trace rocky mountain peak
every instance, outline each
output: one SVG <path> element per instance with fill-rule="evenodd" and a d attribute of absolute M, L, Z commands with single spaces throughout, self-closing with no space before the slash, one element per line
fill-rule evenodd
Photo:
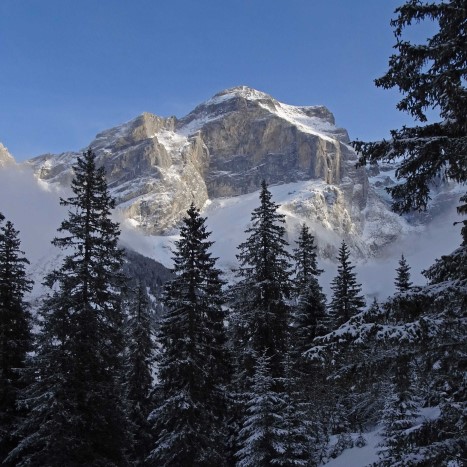
<path fill-rule="evenodd" d="M 272 112 L 280 112 L 281 109 L 288 108 L 289 111 L 294 111 L 298 114 L 302 113 L 306 116 L 311 117 L 325 121 L 331 125 L 335 125 L 335 119 L 333 114 L 326 107 L 321 105 L 307 106 L 295 106 L 283 103 L 266 93 L 247 86 L 238 86 L 227 89 L 216 94 L 203 104 L 209 106 L 225 104 L 229 100 L 241 99 L 253 103 L 259 103 L 264 109 L 268 109 Z"/>
<path fill-rule="evenodd" d="M 0 168 L 8 166 L 13 165 L 15 164 L 15 160 L 6 147 L 1 143 L 0 144 Z"/>
<path fill-rule="evenodd" d="M 163 118 L 147 112 L 145 112 L 137 117 L 123 124 L 104 131 L 96 135 L 95 140 L 91 143 L 91 147 L 96 151 L 110 146 L 115 147 L 123 147 L 139 143 L 149 138 L 153 138 L 158 133 L 162 130 L 174 131 L 175 117 Z"/>
<path fill-rule="evenodd" d="M 271 96 L 266 93 L 244 85 L 241 85 L 223 90 L 216 94 L 210 99 L 206 102 L 222 102 L 222 101 L 234 98 L 241 98 L 246 99 L 251 101 L 260 100 L 264 100 L 277 101 Z"/>
<path fill-rule="evenodd" d="M 325 205 L 339 217 L 341 212 L 346 212 L 353 222 L 339 220 L 340 230 L 348 229 L 348 225 L 361 223 L 361 210 L 366 206 L 368 194 L 368 182 L 364 169 L 355 170 L 356 155 L 348 143 L 347 131 L 335 127 L 333 114 L 323 106 L 294 106 L 282 103 L 265 93 L 243 85 L 219 92 L 181 119 L 160 117 L 150 113 L 144 113 L 126 123 L 99 133 L 89 146 L 95 151 L 99 164 L 105 167 L 112 193 L 125 216 L 149 234 L 170 231 L 182 217 L 192 202 L 200 208 L 210 199 L 247 194 L 258 190 L 263 179 L 271 185 L 313 180 L 329 185 L 340 196 L 322 197 L 331 201 L 319 204 L 320 211 Z M 52 183 L 68 184 L 72 176 L 71 167 L 78 153 L 65 153 L 60 155 L 41 156 L 29 161 L 37 176 Z M 340 203 L 332 202 L 331 198 L 340 199 Z"/>

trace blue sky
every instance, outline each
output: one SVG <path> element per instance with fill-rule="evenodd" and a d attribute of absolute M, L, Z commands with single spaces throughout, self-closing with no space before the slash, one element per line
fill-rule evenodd
<path fill-rule="evenodd" d="M 375 88 L 373 80 L 385 72 L 394 41 L 389 22 L 400 0 L 165 0 L 0 0 L 0 140 L 18 160 L 49 152 L 81 149 L 90 143 L 97 132 L 131 119 L 145 110 L 163 116 L 183 116 L 200 103 L 223 89 L 238 85 L 247 85 L 268 93 L 283 102 L 298 105 L 326 105 L 334 114 L 338 125 L 347 128 L 352 139 L 377 139 L 388 136 L 389 130 L 411 121 L 395 109 L 398 93 Z"/>

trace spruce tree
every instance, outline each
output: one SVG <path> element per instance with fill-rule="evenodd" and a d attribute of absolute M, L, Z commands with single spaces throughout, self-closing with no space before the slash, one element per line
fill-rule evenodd
<path fill-rule="evenodd" d="M 34 368 L 36 379 L 23 396 L 30 408 L 30 415 L 18 432 L 24 437 L 18 447 L 10 453 L 9 459 L 19 466 L 34 465 L 60 466 L 89 465 L 121 466 L 126 464 L 124 451 L 127 443 L 120 382 L 122 367 L 122 318 L 120 290 L 121 280 L 122 252 L 117 245 L 119 234 L 118 225 L 111 220 L 111 211 L 115 204 L 108 191 L 103 168 L 97 168 L 94 154 L 89 150 L 75 162 L 72 186 L 73 195 L 67 199 L 62 199 L 61 204 L 68 207 L 68 218 L 64 220 L 58 230 L 61 234 L 52 243 L 66 253 L 61 265 L 48 275 L 44 283 L 52 289 L 38 313 L 41 325 Z"/>
<path fill-rule="evenodd" d="M 20 247 L 19 233 L 9 220 L 3 225 L 4 217 L 0 212 L 0 374 L 0 463 L 2 463 L 10 451 L 18 441 L 14 435 L 16 426 L 24 415 L 18 406 L 18 396 L 25 384 L 25 372 L 27 352 L 31 350 L 32 341 L 31 332 L 31 317 L 23 296 L 32 289 L 32 282 L 27 277 L 25 267 L 29 263 Z"/>
<path fill-rule="evenodd" d="M 297 352 L 297 358 L 301 359 L 304 352 L 311 348 L 313 340 L 316 336 L 324 334 L 325 330 L 326 312 L 325 296 L 323 293 L 318 281 L 318 277 L 323 271 L 317 267 L 317 259 L 316 246 L 314 243 L 314 237 L 310 232 L 307 226 L 303 224 L 297 244 L 297 248 L 294 251 L 295 268 L 296 274 L 294 280 L 294 284 L 296 299 L 296 303 L 293 311 L 292 322 L 292 344 Z"/>
<path fill-rule="evenodd" d="M 318 277 L 323 271 L 318 268 L 316 248 L 313 237 L 305 223 L 301 229 L 297 243 L 297 247 L 294 251 L 295 269 L 294 287 L 295 301 L 292 313 L 292 318 L 287 356 L 289 356 L 289 376 L 285 382 L 285 389 L 295 385 L 294 402 L 304 423 L 301 428 L 308 438 L 307 446 L 308 458 L 320 458 L 320 444 L 324 445 L 324 432 L 323 413 L 329 404 L 329 385 L 326 381 L 326 375 L 322 365 L 307 358 L 305 353 L 314 345 L 313 341 L 315 337 L 326 333 L 328 318 L 326 314 L 326 298 L 318 281 Z M 297 413 L 292 409 L 292 415 L 296 417 Z"/>
<path fill-rule="evenodd" d="M 391 140 L 372 143 L 357 142 L 354 147 L 361 152 L 360 163 L 401 160 L 397 174 L 402 183 L 389 189 L 394 201 L 393 206 L 397 212 L 406 212 L 412 209 L 424 209 L 429 201 L 430 185 L 433 181 L 453 180 L 464 184 L 467 180 L 465 157 L 467 150 L 467 93 L 466 89 L 467 31 L 465 23 L 467 5 L 465 0 L 448 0 L 440 2 L 427 2 L 409 0 L 396 10 L 397 16 L 391 23 L 394 29 L 397 53 L 390 57 L 388 73 L 375 82 L 378 87 L 397 88 L 405 95 L 397 107 L 419 120 L 422 124 L 391 131 Z M 426 343 L 418 354 L 418 360 L 425 360 L 432 399 L 439 401 L 442 415 L 425 427 L 417 455 L 431 465 L 460 465 L 467 457 L 465 425 L 467 427 L 467 386 L 461 369 L 466 367 L 465 341 L 466 337 L 465 314 L 467 307 L 467 220 L 462 220 L 462 245 L 449 255 L 444 256 L 424 273 L 431 282 L 417 293 L 425 300 L 421 318 L 407 325 L 412 329 L 420 329 Z M 405 33 L 415 22 L 435 22 L 435 34 L 422 43 L 415 43 L 405 39 Z M 467 193 L 460 198 L 459 215 L 467 215 Z M 431 119 L 428 112 L 434 109 L 440 118 Z M 416 301 L 416 296 L 407 303 Z"/>
<path fill-rule="evenodd" d="M 419 453 L 433 465 L 460 465 L 467 457 L 467 388 L 467 382 L 465 378 L 465 369 L 467 365 L 467 353 L 466 349 L 467 335 L 467 239 L 464 238 L 461 246 L 448 255 L 442 257 L 423 273 L 430 281 L 426 289 L 428 305 L 425 309 L 426 317 L 423 321 L 424 327 L 422 336 L 425 343 L 418 361 L 425 359 L 424 367 L 430 369 L 425 377 L 429 383 L 429 396 L 438 402 L 441 410 L 440 416 L 427 425 L 418 438 Z"/>
<path fill-rule="evenodd" d="M 295 371 L 296 364 L 293 346 L 289 344 L 289 349 L 284 356 L 284 376 L 282 380 L 282 391 L 280 395 L 284 403 L 282 411 L 282 429 L 280 439 L 282 448 L 272 461 L 273 465 L 292 466 L 316 466 L 319 455 L 319 443 L 322 442 L 320 428 L 316 412 L 310 410 L 309 399 L 316 395 L 316 391 L 311 380 L 309 385 L 303 384 L 304 380 Z"/>
<path fill-rule="evenodd" d="M 294 282 L 296 287 L 300 290 L 306 287 L 311 277 L 319 276 L 324 271 L 318 268 L 317 259 L 317 247 L 315 244 L 315 238 L 311 233 L 307 225 L 303 224 L 300 231 L 299 237 L 297 241 L 297 248 L 294 249 L 294 255 L 296 274 Z"/>
<path fill-rule="evenodd" d="M 390 389 L 382 415 L 383 429 L 383 441 L 382 445 L 383 449 L 379 452 L 381 459 L 378 465 L 390 467 L 412 465 L 411 460 L 415 460 L 412 450 L 411 435 L 418 416 L 420 402 L 415 394 L 414 385 L 414 374 L 410 369 L 409 358 L 405 355 L 397 357 L 398 363 L 393 381 L 390 385 Z"/>
<path fill-rule="evenodd" d="M 410 280 L 410 267 L 405 258 L 402 254 L 399 264 L 399 268 L 396 269 L 397 274 L 395 280 L 395 285 L 398 292 L 406 292 L 411 289 L 412 283 Z"/>
<path fill-rule="evenodd" d="M 131 443 L 130 458 L 135 465 L 143 465 L 146 458 L 149 454 L 152 447 L 151 427 L 148 418 L 152 408 L 153 377 L 152 375 L 155 353 L 154 333 L 148 294 L 143 284 L 139 281 L 138 285 L 130 294 L 128 313 L 125 329 L 126 350 L 125 355 L 125 374 L 124 381 L 127 410 L 132 438 Z"/>
<path fill-rule="evenodd" d="M 337 327 L 346 322 L 353 316 L 360 312 L 365 305 L 364 297 L 361 294 L 361 285 L 357 283 L 356 274 L 352 270 L 356 267 L 351 264 L 350 257 L 350 253 L 345 242 L 343 241 L 338 253 L 338 273 L 331 283 L 331 287 L 333 294 L 330 306 L 330 310 L 334 317 Z"/>
<path fill-rule="evenodd" d="M 241 265 L 238 270 L 239 282 L 232 288 L 233 306 L 232 319 L 237 347 L 244 349 L 240 358 L 247 375 L 252 376 L 254 361 L 253 355 L 265 352 L 270 359 L 270 367 L 275 377 L 281 376 L 281 361 L 286 345 L 289 309 L 288 300 L 291 295 L 290 270 L 290 256 L 286 250 L 287 243 L 285 238 L 284 216 L 277 212 L 278 205 L 274 203 L 265 181 L 262 181 L 260 195 L 260 206 L 252 211 L 251 226 L 245 231 L 249 235 L 246 241 L 239 246 L 240 251 L 237 257 Z"/>
<path fill-rule="evenodd" d="M 162 347 L 159 361 L 157 394 L 158 400 L 150 418 L 154 425 L 155 442 L 148 461 L 154 465 L 163 466 L 175 465 L 214 466 L 225 465 L 226 447 L 224 420 L 226 415 L 226 387 L 229 375 L 228 356 L 225 345 L 222 279 L 209 250 L 213 242 L 208 240 L 210 233 L 206 231 L 205 220 L 192 204 L 182 225 L 173 258 L 175 278 L 167 284 L 163 301 L 168 310 L 160 323 L 159 341 Z"/>
<path fill-rule="evenodd" d="M 391 22 L 396 40 L 396 53 L 390 56 L 388 73 L 375 81 L 376 86 L 386 89 L 397 88 L 404 96 L 397 105 L 398 110 L 406 112 L 421 123 L 413 126 L 405 126 L 400 129 L 391 131 L 391 139 L 368 143 L 358 142 L 353 144 L 361 154 L 360 163 L 401 160 L 396 176 L 402 182 L 388 189 L 394 199 L 393 208 L 399 212 L 407 212 L 413 209 L 425 209 L 430 198 L 430 183 L 436 176 L 443 180 L 450 179 L 463 183 L 467 181 L 467 166 L 464 159 L 467 149 L 467 91 L 466 87 L 467 77 L 467 30 L 465 26 L 466 0 L 448 0 L 440 2 L 426 2 L 418 0 L 408 0 L 395 10 L 396 16 Z M 420 22 L 434 22 L 437 27 L 434 35 L 419 43 L 415 43 L 406 37 L 410 35 L 411 26 Z M 460 209 L 466 212 L 465 196 Z M 429 117 L 433 109 L 439 117 Z"/>
<path fill-rule="evenodd" d="M 265 467 L 273 465 L 274 460 L 281 456 L 285 451 L 284 440 L 285 436 L 284 423 L 284 415 L 285 401 L 276 389 L 278 385 L 273 376 L 270 366 L 270 359 L 264 351 L 263 354 L 256 356 L 253 376 L 251 378 L 250 390 L 247 394 L 246 409 L 241 429 L 239 433 L 239 449 L 236 454 L 238 467 Z"/>
<path fill-rule="evenodd" d="M 308 420 L 308 415 L 305 405 L 301 403 L 300 384 L 294 374 L 291 353 L 287 352 L 284 358 L 284 376 L 277 382 L 273 376 L 269 363 L 270 359 L 264 353 L 255 358 L 255 369 L 246 396 L 245 411 L 239 436 L 238 449 L 236 454 L 238 466 L 267 466 L 271 465 L 286 466 L 315 466 L 314 458 L 316 447 L 316 441 L 311 434 L 311 425 Z M 279 392 L 278 387 L 283 388 Z"/>

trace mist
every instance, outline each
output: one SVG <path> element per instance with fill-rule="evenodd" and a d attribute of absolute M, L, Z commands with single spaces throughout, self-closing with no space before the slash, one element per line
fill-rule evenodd
<path fill-rule="evenodd" d="M 378 258 L 357 264 L 356 269 L 359 281 L 363 284 L 363 290 L 367 296 L 384 299 L 395 292 L 394 281 L 399 260 L 403 254 L 411 268 L 411 280 L 414 285 L 425 285 L 427 281 L 422 272 L 432 265 L 438 257 L 449 254 L 457 248 L 461 242 L 460 225 L 453 226 L 454 222 L 459 221 L 460 217 L 457 213 L 455 205 L 451 205 L 446 211 L 431 221 L 428 227 L 420 227 L 419 231 L 410 233 L 396 242 L 385 247 L 380 253 Z"/>
<path fill-rule="evenodd" d="M 28 168 L 13 166 L 0 170 L 0 212 L 13 223 L 15 228 L 20 231 L 21 248 L 31 263 L 35 263 L 50 252 L 52 246 L 50 242 L 56 234 L 57 229 L 67 213 L 66 208 L 60 206 L 59 201 L 60 196 L 64 196 L 67 192 L 37 181 L 32 171 Z"/>

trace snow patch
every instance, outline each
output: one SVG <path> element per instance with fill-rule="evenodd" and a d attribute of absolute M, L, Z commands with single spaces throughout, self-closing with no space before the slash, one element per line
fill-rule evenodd
<path fill-rule="evenodd" d="M 336 127 L 330 123 L 317 117 L 310 117 L 304 113 L 303 108 L 281 103 L 276 101 L 275 109 L 274 113 L 279 117 L 289 122 L 300 130 L 305 133 L 316 135 L 327 141 L 328 141 L 334 144 L 338 144 L 336 137 L 327 133 L 332 133 L 336 131 Z M 260 102 L 259 105 L 267 110 L 271 111 L 270 107 Z"/>
<path fill-rule="evenodd" d="M 381 428 L 379 428 L 371 432 L 362 434 L 367 444 L 362 447 L 355 447 L 344 450 L 342 454 L 336 458 L 331 460 L 321 465 L 328 467 L 362 467 L 370 465 L 375 462 L 377 462 L 379 458 L 378 453 L 379 447 L 378 445 L 383 441 L 380 432 Z M 354 444 L 360 433 L 352 433 L 351 436 Z M 332 436 L 330 442 L 331 446 L 337 442 L 337 436 Z"/>

